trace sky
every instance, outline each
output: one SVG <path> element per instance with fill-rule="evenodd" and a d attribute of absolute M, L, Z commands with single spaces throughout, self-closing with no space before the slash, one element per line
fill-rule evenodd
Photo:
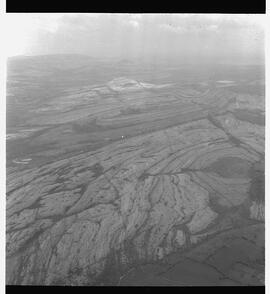
<path fill-rule="evenodd" d="M 198 61 L 206 60 L 230 62 L 257 63 L 263 61 L 264 49 L 264 15 L 244 15 L 192 14 L 58 14 L 47 14 L 6 14 L 5 25 L 7 29 L 6 44 L 6 52 L 7 56 L 26 55 L 65 54 L 83 54 L 98 58 L 116 58 L 123 59 L 127 58 L 158 59 L 168 59 L 184 61 Z"/>

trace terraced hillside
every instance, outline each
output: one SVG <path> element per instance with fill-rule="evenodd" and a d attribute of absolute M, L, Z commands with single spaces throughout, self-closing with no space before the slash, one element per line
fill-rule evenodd
<path fill-rule="evenodd" d="M 242 94 L 229 87 L 218 87 L 223 78 L 216 77 L 216 81 L 205 79 L 205 75 L 192 81 L 176 80 L 175 71 L 168 68 L 160 72 L 156 78 L 141 74 L 144 79 L 138 80 L 139 72 L 133 72 L 134 78 L 119 76 L 92 84 L 75 87 L 65 85 L 47 98 L 31 103 L 20 122 L 12 120 L 7 130 L 7 274 L 7 284 L 75 285 L 264 285 L 264 96 L 259 94 Z M 10 111 L 25 107 L 24 96 L 10 85 Z M 23 82 L 30 88 L 29 82 L 21 72 L 16 78 L 11 75 L 11 81 Z M 166 76 L 163 83 L 157 82 L 159 77 Z M 232 87 L 240 84 L 236 79 Z M 242 82 L 245 71 L 239 78 Z M 247 78 L 247 85 L 253 81 Z"/>

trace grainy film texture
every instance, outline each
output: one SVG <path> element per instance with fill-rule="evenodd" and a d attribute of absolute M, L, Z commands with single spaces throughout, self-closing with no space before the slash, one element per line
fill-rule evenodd
<path fill-rule="evenodd" d="M 102 14 L 32 15 L 10 16 L 10 24 L 19 39 L 11 41 L 7 69 L 7 143 L 6 248 L 6 285 L 190 286 L 264 285 L 264 189 L 265 159 L 264 28 L 260 16 L 245 15 L 141 14 Z"/>

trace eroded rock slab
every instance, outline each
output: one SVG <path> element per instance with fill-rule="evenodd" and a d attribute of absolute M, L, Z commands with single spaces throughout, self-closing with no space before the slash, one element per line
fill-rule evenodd
<path fill-rule="evenodd" d="M 42 167 L 10 175 L 7 202 L 8 221 L 7 226 L 7 249 L 8 259 L 7 284 L 44 284 L 89 285 L 97 282 L 108 267 L 108 258 L 113 255 L 120 273 L 134 264 L 159 261 L 169 254 L 189 248 L 193 244 L 200 244 L 205 237 L 194 239 L 197 234 L 206 234 L 210 228 L 209 236 L 223 230 L 217 228 L 211 233 L 212 228 L 218 225 L 221 216 L 227 211 L 228 207 L 235 208 L 245 204 L 246 209 L 250 209 L 250 219 L 263 220 L 261 209 L 257 204 L 248 202 L 251 183 L 249 172 L 253 164 L 260 160 L 260 154 L 230 143 L 225 132 L 217 128 L 205 119 L 157 132 L 114 143 L 95 151 L 45 165 Z M 220 278 L 220 274 L 210 271 L 203 283 L 212 283 Z M 231 275 L 237 276 L 240 269 L 236 267 Z M 231 175 L 227 166 L 221 162 L 231 163 Z M 189 274 L 194 278 L 197 274 L 193 272 Z M 174 282 L 174 274 L 168 274 Z M 174 283 L 181 285 L 182 281 Z M 182 263 L 181 268 L 187 267 Z M 196 283 L 201 283 L 199 278 Z"/>

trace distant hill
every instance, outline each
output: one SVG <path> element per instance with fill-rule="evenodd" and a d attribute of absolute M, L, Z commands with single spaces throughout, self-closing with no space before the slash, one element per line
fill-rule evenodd
<path fill-rule="evenodd" d="M 20 70 L 24 70 L 27 68 L 32 68 L 32 69 L 37 67 L 39 70 L 61 69 L 63 70 L 66 69 L 78 68 L 85 65 L 85 64 L 89 64 L 98 61 L 94 58 L 89 56 L 83 55 L 69 54 L 59 55 L 50 55 L 28 56 L 18 56 L 9 58 L 7 64 L 9 69 Z"/>

